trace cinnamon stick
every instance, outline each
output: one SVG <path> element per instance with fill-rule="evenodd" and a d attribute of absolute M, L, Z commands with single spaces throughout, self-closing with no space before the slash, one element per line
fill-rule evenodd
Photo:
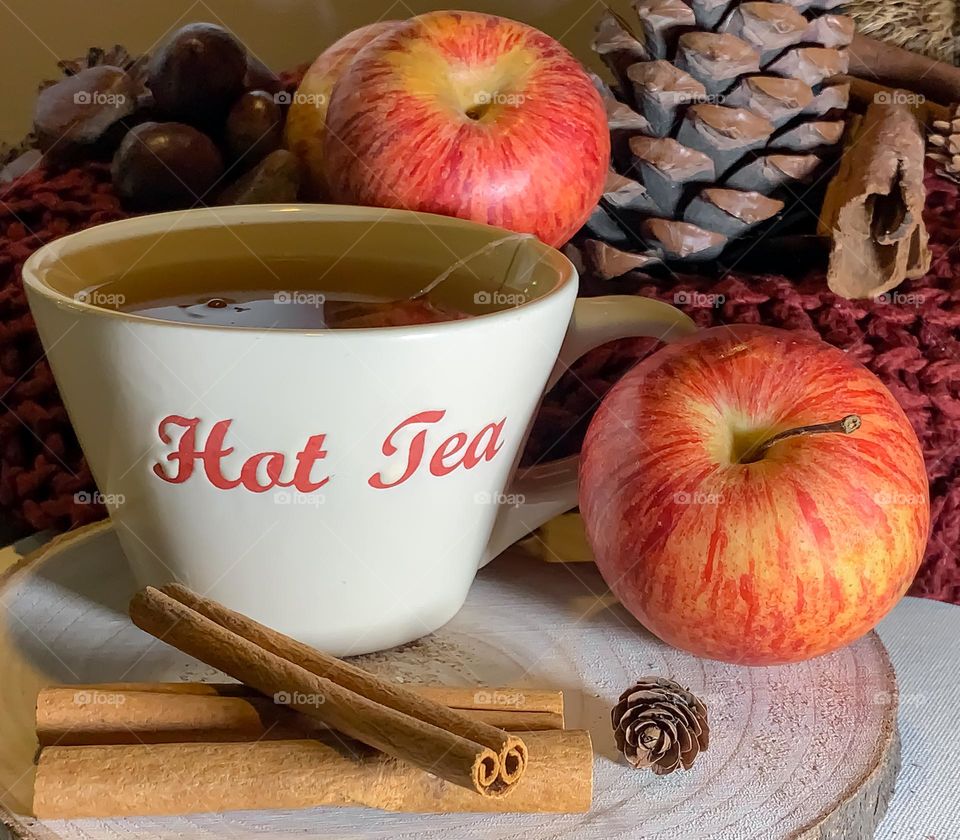
<path fill-rule="evenodd" d="M 466 689 L 437 685 L 409 686 L 410 691 L 422 697 L 458 710 L 467 711 L 486 711 L 491 705 L 502 707 L 506 713 L 516 713 L 520 712 L 550 714 L 556 716 L 559 720 L 558 725 L 549 728 L 563 728 L 564 704 L 563 692 L 559 690 L 539 689 L 531 689 L 520 687 L 482 687 Z"/>
<path fill-rule="evenodd" d="M 849 74 L 891 87 L 914 91 L 936 102 L 947 104 L 960 100 L 960 67 L 906 50 L 900 47 L 859 34 L 854 37 L 848 50 L 849 58 Z"/>
<path fill-rule="evenodd" d="M 922 216 L 925 200 L 923 180 L 925 143 L 917 118 L 908 105 L 875 103 L 870 106 L 853 134 L 836 174 L 828 186 L 819 223 L 820 234 L 831 235 L 832 244 L 827 276 L 828 286 L 835 293 L 848 298 L 865 298 L 878 295 L 899 285 L 904 279 L 923 275 L 929 268 L 931 255 L 927 245 L 928 237 Z"/>
<path fill-rule="evenodd" d="M 518 737 L 470 719 L 446 707 L 427 700 L 326 655 L 174 584 L 161 591 L 150 586 L 136 594 L 129 605 L 130 617 L 137 626 L 182 651 L 354 739 L 485 796 L 505 795 L 524 771 L 527 747 Z"/>
<path fill-rule="evenodd" d="M 530 764 L 509 797 L 482 797 L 404 762 L 363 748 L 359 744 L 339 742 L 330 734 L 324 739 L 223 743 L 46 747 L 40 754 L 34 789 L 34 814 L 42 819 L 167 815 L 238 810 L 290 809 L 329 805 L 370 807 L 399 812 L 490 812 L 571 813 L 589 811 L 592 794 L 592 751 L 589 732 L 556 730 L 526 734 Z"/>
<path fill-rule="evenodd" d="M 240 684 L 168 683 L 122 683 L 114 684 L 55 686 L 40 690 L 36 706 L 36 731 L 40 747 L 73 745 L 272 740 L 305 738 L 327 730 L 320 722 L 297 713 Z M 422 697 L 459 710 L 469 718 L 509 731 L 528 731 L 564 728 L 562 692 L 511 688 L 457 688 L 442 686 L 411 686 L 410 690 Z"/>
<path fill-rule="evenodd" d="M 502 782 L 509 784 L 522 774 L 526 760 L 526 751 L 522 740 L 494 727 L 473 721 L 437 702 L 425 699 L 399 685 L 385 681 L 362 669 L 286 636 L 216 602 L 201 596 L 178 584 L 170 584 L 162 588 L 163 592 L 191 609 L 273 654 L 295 662 L 311 673 L 327 678 L 351 691 L 424 722 L 438 727 L 497 751 L 499 760 L 499 775 Z"/>

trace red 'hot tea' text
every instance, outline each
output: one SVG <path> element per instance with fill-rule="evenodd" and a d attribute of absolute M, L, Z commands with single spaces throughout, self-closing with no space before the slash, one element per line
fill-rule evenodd
<path fill-rule="evenodd" d="M 203 442 L 197 440 L 200 419 L 170 414 L 159 423 L 158 436 L 165 445 L 175 444 L 176 448 L 153 466 L 153 473 L 164 481 L 173 484 L 181 484 L 191 479 L 199 463 L 204 478 L 218 489 L 228 490 L 240 487 L 257 494 L 279 487 L 292 488 L 301 493 L 311 493 L 330 482 L 330 476 L 322 473 L 320 463 L 327 457 L 324 434 L 311 435 L 293 458 L 296 465 L 288 469 L 286 453 L 267 451 L 254 454 L 245 460 L 236 478 L 225 475 L 223 460 L 235 452 L 235 447 L 228 445 L 226 440 L 233 420 L 226 419 L 216 422 Z M 371 488 L 383 490 L 400 486 L 425 467 L 432 476 L 442 477 L 460 469 L 471 470 L 481 463 L 491 461 L 502 448 L 502 431 L 507 418 L 486 425 L 475 435 L 457 432 L 447 437 L 428 454 L 427 449 L 427 432 L 443 420 L 446 411 L 422 411 L 404 420 L 389 433 L 380 448 L 384 456 L 397 459 L 394 464 L 403 466 L 403 472 L 393 481 L 384 476 L 385 468 L 369 477 L 366 482 Z M 415 430 L 404 450 L 396 442 L 401 432 Z"/>

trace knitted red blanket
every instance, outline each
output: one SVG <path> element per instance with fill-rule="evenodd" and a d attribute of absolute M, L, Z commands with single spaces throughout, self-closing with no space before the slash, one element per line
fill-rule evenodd
<path fill-rule="evenodd" d="M 911 593 L 960 603 L 960 565 L 953 549 L 960 541 L 960 273 L 958 188 L 930 175 L 926 214 L 934 257 L 932 269 L 925 278 L 905 284 L 883 302 L 845 300 L 828 292 L 821 272 L 796 281 L 777 275 L 748 276 L 731 273 L 719 278 L 682 280 L 682 289 L 701 293 L 680 304 L 702 326 L 724 323 L 760 323 L 818 333 L 825 340 L 855 355 L 884 381 L 909 415 L 923 446 L 931 485 L 933 530 L 924 563 Z M 89 164 L 52 177 L 38 170 L 0 188 L 0 510 L 29 529 L 62 531 L 103 517 L 105 511 L 95 502 L 93 482 L 57 392 L 29 313 L 20 280 L 21 263 L 40 245 L 66 233 L 122 217 L 105 165 Z M 537 421 L 527 453 L 528 462 L 575 452 L 597 401 L 616 379 L 649 349 L 649 343 L 634 341 L 607 346 L 589 355 L 550 394 Z M 634 292 L 674 302 L 679 289 L 675 280 L 634 282 Z"/>

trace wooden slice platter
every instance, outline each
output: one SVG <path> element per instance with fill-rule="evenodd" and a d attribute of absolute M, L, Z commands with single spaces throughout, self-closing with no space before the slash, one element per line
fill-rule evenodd
<path fill-rule="evenodd" d="M 592 811 L 579 815 L 414 815 L 355 809 L 315 808 L 301 811 L 241 812 L 158 818 L 40 822 L 30 817 L 34 753 L 34 704 L 38 688 L 48 684 L 128 681 L 223 680 L 222 675 L 143 634 L 129 623 L 124 610 L 135 587 L 110 524 L 101 523 L 62 537 L 20 562 L 0 579 L 0 821 L 11 837 L 78 840 L 289 837 L 308 838 L 535 838 L 718 838 L 869 838 L 885 812 L 899 764 L 895 677 L 884 647 L 874 633 L 838 653 L 794 666 L 754 669 L 701 660 L 670 648 L 645 631 L 614 601 L 593 565 L 545 565 L 515 549 L 480 572 L 464 609 L 439 632 L 402 648 L 358 658 L 361 665 L 403 681 L 560 688 L 565 692 L 567 727 L 590 729 L 595 749 L 595 787 Z M 620 692 L 641 674 L 665 675 L 689 687 L 708 703 L 712 744 L 691 771 L 660 777 L 632 770 L 616 753 L 608 715 Z"/>

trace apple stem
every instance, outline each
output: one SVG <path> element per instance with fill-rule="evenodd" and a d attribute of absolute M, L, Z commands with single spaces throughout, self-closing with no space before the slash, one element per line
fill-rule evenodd
<path fill-rule="evenodd" d="M 740 463 L 751 463 L 761 460 L 769 449 L 775 444 L 792 437 L 829 433 L 839 433 L 848 435 L 858 430 L 863 423 L 858 415 L 850 414 L 834 422 L 806 425 L 783 431 L 773 436 L 760 444 L 754 449 L 748 452 L 740 459 Z"/>

